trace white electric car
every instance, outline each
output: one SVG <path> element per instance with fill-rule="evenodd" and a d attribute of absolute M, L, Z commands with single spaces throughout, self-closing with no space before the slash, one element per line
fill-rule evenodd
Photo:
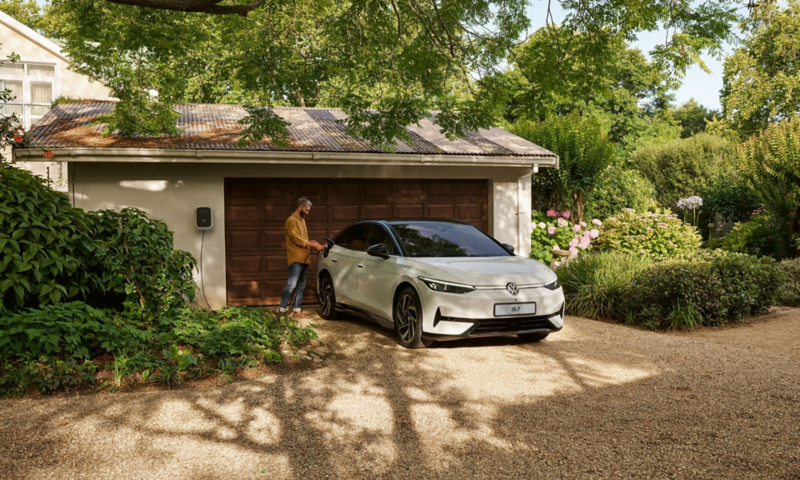
<path fill-rule="evenodd" d="M 375 220 L 353 223 L 330 240 L 318 261 L 318 287 L 321 317 L 334 320 L 340 312 L 351 312 L 395 330 L 402 345 L 409 348 L 429 346 L 433 341 L 497 335 L 516 335 L 525 340 L 539 341 L 562 328 L 564 316 L 564 295 L 554 272 L 539 261 L 514 255 L 512 247 L 497 241 L 476 227 L 460 222 L 433 220 Z"/>

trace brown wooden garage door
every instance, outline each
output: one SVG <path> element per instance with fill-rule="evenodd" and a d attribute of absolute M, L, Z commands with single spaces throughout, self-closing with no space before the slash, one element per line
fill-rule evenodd
<path fill-rule="evenodd" d="M 488 184 L 486 180 L 387 180 L 353 179 L 225 179 L 225 212 L 227 299 L 229 305 L 277 305 L 287 279 L 288 268 L 285 254 L 284 223 L 293 210 L 294 204 L 299 197 L 305 196 L 313 202 L 311 213 L 306 219 L 310 238 L 324 243 L 323 237 L 331 238 L 347 225 L 357 220 L 387 218 L 432 218 L 462 220 L 488 231 Z M 303 303 L 316 303 L 316 255 L 312 254 L 312 261 Z"/>

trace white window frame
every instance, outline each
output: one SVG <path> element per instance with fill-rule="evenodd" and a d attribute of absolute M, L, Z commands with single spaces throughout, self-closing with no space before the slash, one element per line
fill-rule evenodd
<path fill-rule="evenodd" d="M 22 58 L 13 63 L 23 65 L 23 75 L 8 75 L 4 74 L 0 76 L 0 80 L 15 81 L 22 81 L 22 100 L 18 98 L 8 104 L 22 104 L 22 122 L 23 126 L 26 130 L 30 128 L 34 122 L 40 120 L 43 115 L 32 115 L 32 106 L 45 106 L 50 107 L 53 101 L 60 96 L 61 85 L 60 78 L 60 66 L 59 62 L 47 61 L 32 59 Z M 32 103 L 32 98 L 31 83 L 51 83 L 51 98 L 49 103 Z M 53 76 L 28 76 L 28 65 L 52 66 L 54 71 Z"/>

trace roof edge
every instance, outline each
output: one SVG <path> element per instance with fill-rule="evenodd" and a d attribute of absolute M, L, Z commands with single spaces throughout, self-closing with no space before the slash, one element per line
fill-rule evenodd
<path fill-rule="evenodd" d="M 0 11 L 0 23 L 1 23 L 32 41 L 51 53 L 57 56 L 67 63 L 71 63 L 71 60 L 62 51 L 60 47 L 50 40 L 12 17 Z"/>
<path fill-rule="evenodd" d="M 150 149 L 104 148 L 56 148 L 51 150 L 54 154 L 54 159 L 47 159 L 42 156 L 40 149 L 25 149 L 15 148 L 13 152 L 15 159 L 36 162 L 48 162 L 57 161 L 97 163 L 212 163 L 291 164 L 297 163 L 351 165 L 481 166 L 514 167 L 531 168 L 535 166 L 544 167 L 559 167 L 559 160 L 557 156 L 537 156 L 447 155 L 382 153 L 275 151 L 226 151 L 204 150 Z"/>

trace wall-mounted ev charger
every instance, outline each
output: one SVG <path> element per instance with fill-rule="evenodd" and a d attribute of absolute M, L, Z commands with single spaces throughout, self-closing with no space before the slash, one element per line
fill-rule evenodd
<path fill-rule="evenodd" d="M 199 230 L 210 230 L 213 226 L 213 221 L 212 208 L 208 206 L 197 206 L 196 209 L 196 228 Z"/>

